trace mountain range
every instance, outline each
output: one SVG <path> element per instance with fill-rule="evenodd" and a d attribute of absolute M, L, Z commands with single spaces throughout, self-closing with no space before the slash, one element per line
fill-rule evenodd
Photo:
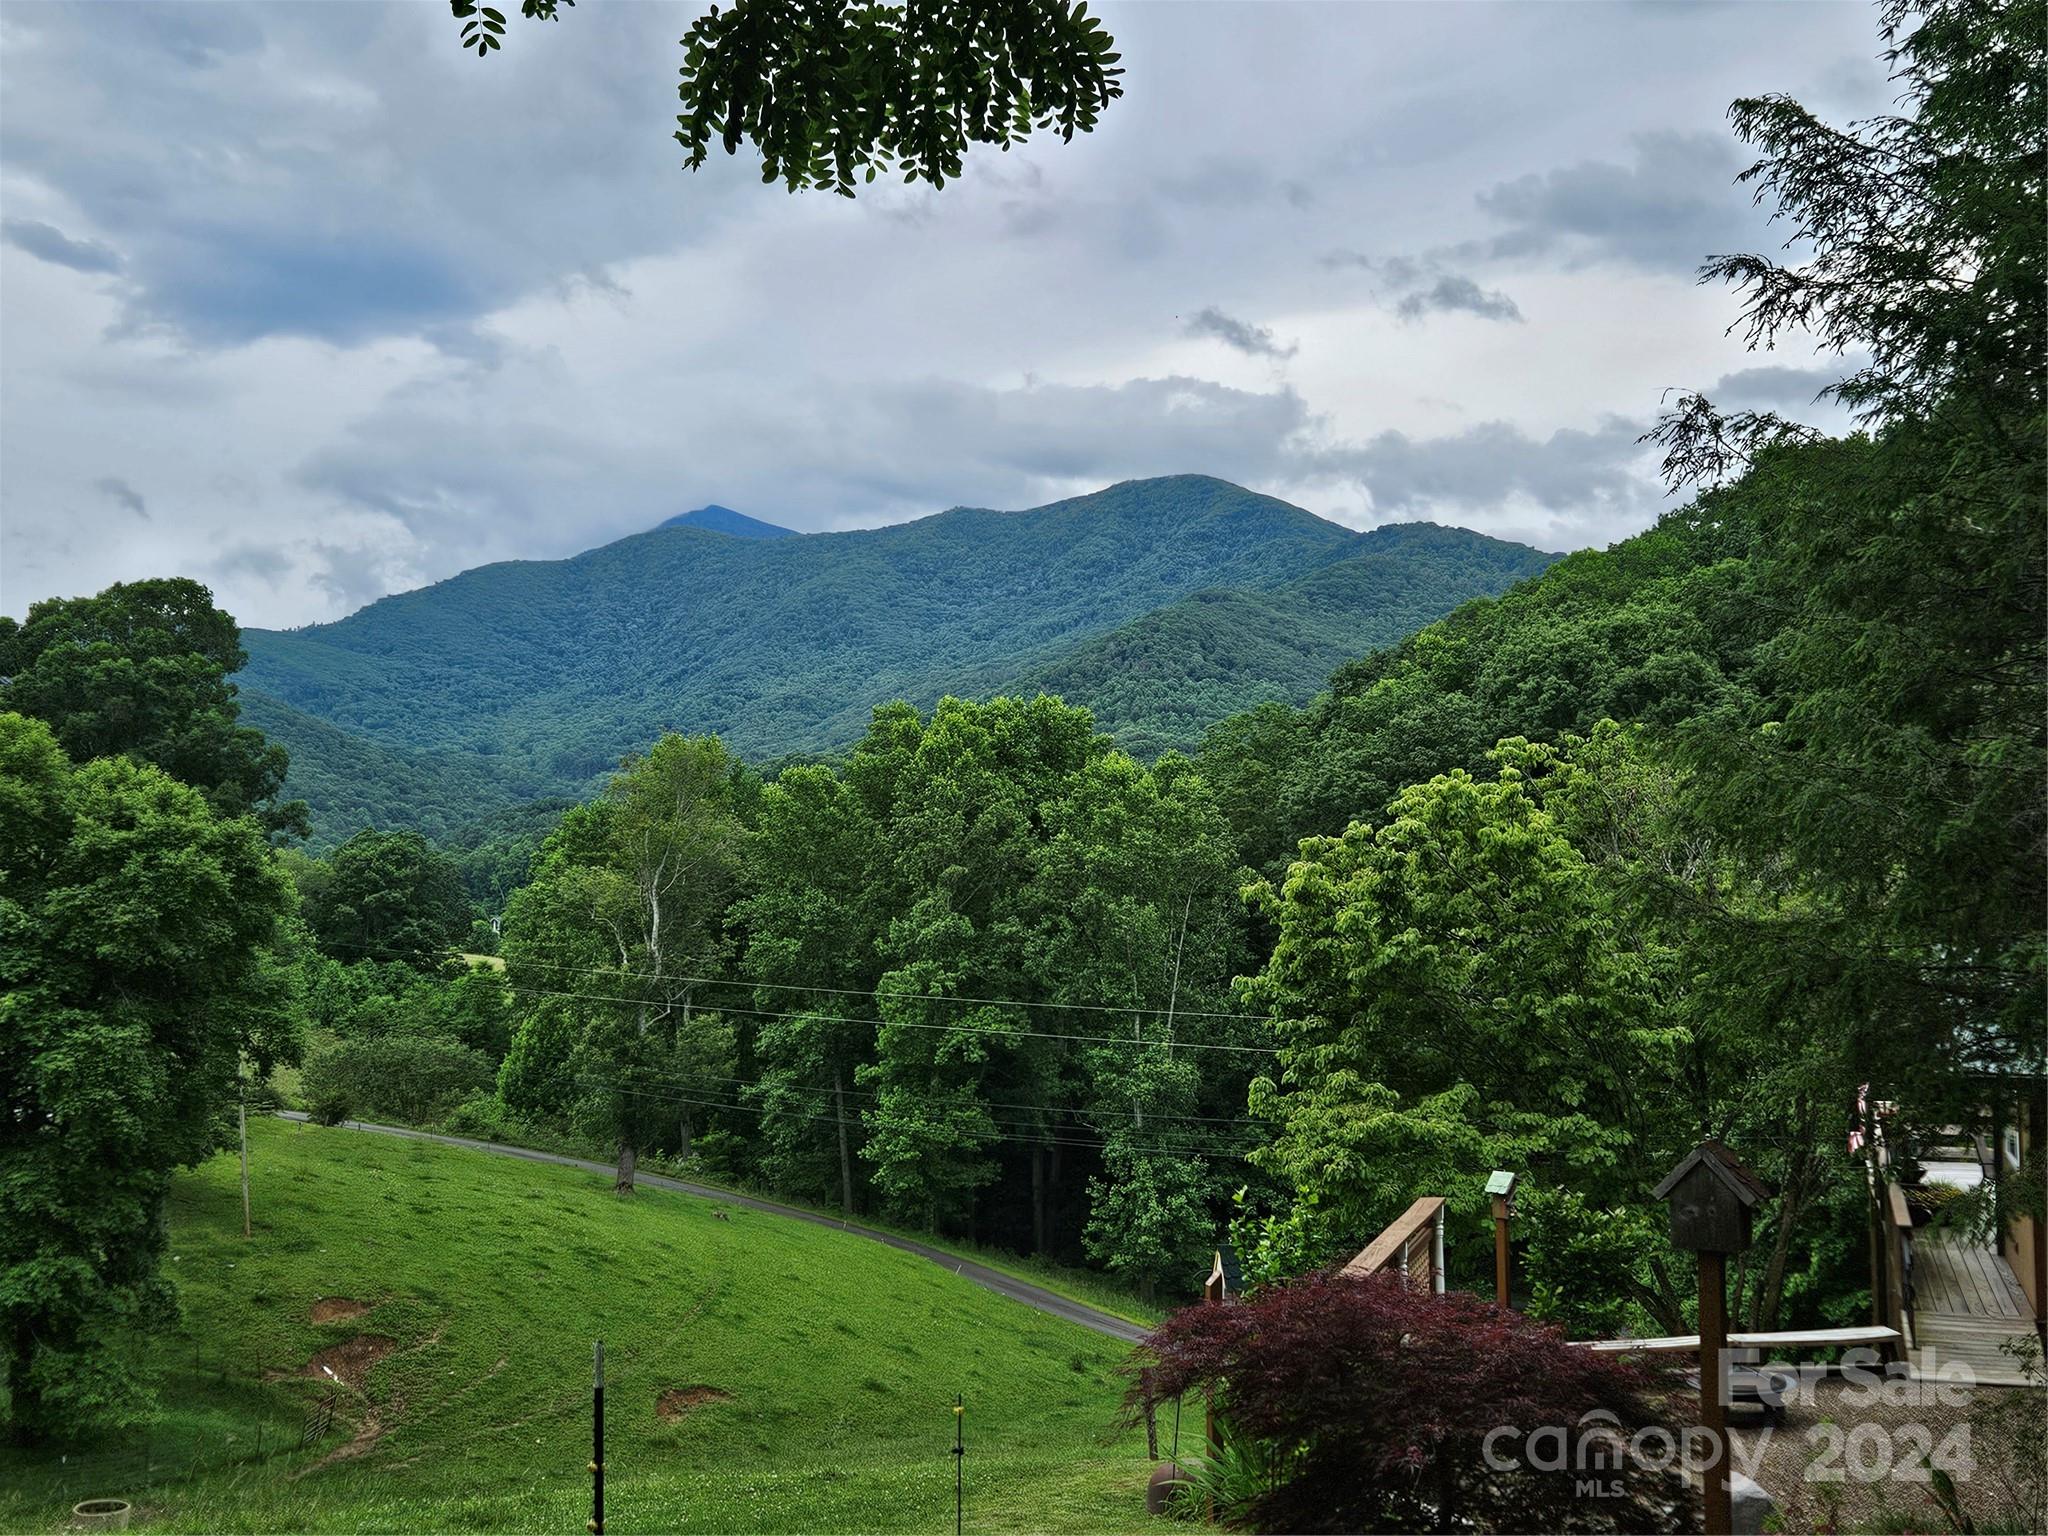
<path fill-rule="evenodd" d="M 1102 727 L 1138 756 L 1193 745 L 1211 722 L 1269 699 L 1304 701 L 1338 663 L 1401 638 L 1472 598 L 1499 594 L 1557 557 L 1460 529 L 1410 522 L 1357 533 L 1289 504 L 1208 476 L 1144 479 L 1023 512 L 962 508 L 879 529 L 801 535 L 714 505 L 566 560 L 493 563 L 304 630 L 244 632 L 243 717 L 291 752 L 290 792 L 308 800 L 323 843 L 368 823 L 441 833 L 505 806 L 550 795 L 582 795 L 661 730 L 714 731 L 752 761 L 831 751 L 858 737 L 877 703 L 1045 690 L 1093 708 Z"/>

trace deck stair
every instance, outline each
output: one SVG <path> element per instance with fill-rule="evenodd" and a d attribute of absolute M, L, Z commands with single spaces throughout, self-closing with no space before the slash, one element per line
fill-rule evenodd
<path fill-rule="evenodd" d="M 1924 1228 L 1915 1236 L 1913 1257 L 1914 1345 L 1911 1355 L 1916 1375 L 1929 1376 L 1956 1362 L 1968 1367 L 1975 1382 L 1988 1385 L 2041 1385 L 2039 1376 L 2030 1380 L 2004 1346 L 2032 1335 L 2033 1324 L 2024 1292 L 2005 1258 L 1990 1246 L 1963 1233 Z"/>

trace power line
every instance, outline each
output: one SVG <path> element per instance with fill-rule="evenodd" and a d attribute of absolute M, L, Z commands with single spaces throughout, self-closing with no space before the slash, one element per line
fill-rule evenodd
<path fill-rule="evenodd" d="M 1136 1005 L 1001 998 L 961 994 L 935 994 L 883 988 L 866 989 L 837 987 L 815 984 L 727 978 L 681 973 L 656 974 L 648 972 L 545 961 L 525 955 L 496 957 L 511 963 L 529 964 L 557 970 L 603 971 L 623 978 L 766 990 L 795 991 L 823 995 L 1050 1010 L 1137 1014 L 1163 1017 L 1167 1010 Z M 1258 1023 L 1256 1017 L 1238 1011 L 1173 1008 L 1174 1016 Z M 361 954 L 397 959 L 411 958 L 422 951 L 390 951 L 364 945 L 345 944 L 337 946 Z M 556 944 L 544 947 L 560 952 L 568 946 Z M 451 959 L 464 952 L 449 950 Z"/>
<path fill-rule="evenodd" d="M 835 1022 L 873 1025 L 877 1028 L 909 1028 L 1000 1039 L 1044 1039 L 1141 1049 L 1225 1051 L 1245 1054 L 1278 1055 L 1280 1048 L 1236 1043 L 1151 1040 L 1018 1029 L 994 1029 L 853 1016 L 832 1016 Z M 527 995 L 646 1006 L 655 1003 L 654 999 L 531 987 L 507 981 L 508 989 Z M 814 1012 L 774 1011 L 728 1005 L 707 1005 L 707 1010 L 754 1017 L 787 1020 L 817 1019 L 825 1017 Z"/>
<path fill-rule="evenodd" d="M 882 1094 L 869 1090 L 781 1083 L 765 1079 L 739 1079 L 713 1074 L 666 1074 L 630 1069 L 634 1082 L 651 1082 L 672 1090 L 690 1089 L 701 1083 L 725 1084 L 745 1089 L 779 1090 L 824 1099 L 842 1094 L 874 1101 L 855 1108 L 880 1110 L 887 1107 Z M 1055 1115 L 1071 1116 L 1089 1130 L 1096 1130 L 1082 1109 L 1071 1106 L 1036 1105 L 974 1099 L 971 1108 L 1039 1110 Z M 1258 1125 L 1264 1123 L 1251 1116 L 1229 1117 L 1193 1115 L 1163 1110 L 1155 1111 L 1157 1119 L 1234 1126 Z M 1045 1129 L 1032 1121 L 991 1117 L 991 1123 L 1036 1134 Z M 940 1105 L 943 1101 L 910 1093 L 896 1094 L 894 1103 Z M 751 1107 L 734 1099 L 729 1107 L 751 1111 Z M 788 1111 L 767 1106 L 765 1113 L 784 1113 Z M 611 1080 L 595 1079 L 590 1079 L 613 1087 Z"/>
<path fill-rule="evenodd" d="M 769 1109 L 683 1095 L 657 1093 L 598 1078 L 579 1077 L 574 1080 L 607 1091 L 661 1103 L 683 1104 L 764 1116 L 775 1112 Z M 1241 1161 L 1245 1157 L 1242 1151 L 1190 1142 L 1168 1144 L 1164 1143 L 1133 1147 L 1128 1150 L 1180 1156 L 1198 1155 Z M 1108 1142 L 1041 1136 L 1014 1136 L 997 1134 L 977 1139 L 1024 1145 L 1054 1145 L 1100 1151 L 1108 1149 Z M 873 1130 L 864 1121 L 820 1113 L 792 1115 L 802 1122 L 841 1126 L 858 1130 Z"/>
<path fill-rule="evenodd" d="M 711 1074 L 680 1074 L 640 1073 L 649 1080 L 686 1086 L 699 1081 L 705 1081 L 809 1093 L 821 1096 L 842 1093 L 849 1097 L 876 1099 L 881 1096 L 877 1091 L 851 1086 L 789 1082 L 766 1079 L 740 1079 Z M 1253 1116 L 1213 1116 L 1162 1110 L 1151 1111 L 1161 1118 L 1208 1122 L 1222 1124 L 1263 1124 L 1262 1120 Z M 1081 1115 L 1086 1111 L 1073 1105 L 1052 1105 L 1011 1101 L 981 1100 L 985 1107 Z"/>

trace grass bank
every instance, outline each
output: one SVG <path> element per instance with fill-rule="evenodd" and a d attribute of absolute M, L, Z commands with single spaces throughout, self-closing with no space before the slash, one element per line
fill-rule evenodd
<path fill-rule="evenodd" d="M 933 1530 L 953 1518 L 953 1394 L 966 1399 L 967 1528 L 985 1531 L 1131 1530 L 1145 1525 L 1143 1432 L 1117 1430 L 1117 1343 L 988 1293 L 923 1260 L 852 1235 L 660 1190 L 622 1201 L 596 1176 L 474 1152 L 265 1120 L 250 1123 L 257 1231 L 243 1241 L 235 1161 L 224 1157 L 175 1181 L 170 1268 L 184 1295 L 184 1324 L 146 1346 L 166 1408 L 144 1431 L 70 1457 L 0 1450 L 0 1525 L 50 1527 L 76 1497 L 132 1497 L 153 1527 L 168 1530 L 575 1530 L 588 1515 L 589 1358 L 594 1336 L 607 1341 L 608 1526 L 612 1531 Z M 296 1447 L 306 1406 L 331 1398 L 335 1421 L 311 1448 Z"/>

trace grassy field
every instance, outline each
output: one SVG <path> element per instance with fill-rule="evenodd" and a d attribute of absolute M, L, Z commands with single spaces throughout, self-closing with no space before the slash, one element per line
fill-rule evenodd
<path fill-rule="evenodd" d="M 587 1518 L 590 1342 L 601 1334 L 607 1350 L 607 1524 L 609 1531 L 939 1530 L 953 1519 L 953 1394 L 966 1399 L 966 1526 L 979 1531 L 1111 1531 L 1143 1527 L 1144 1434 L 1117 1429 L 1119 1344 L 980 1290 L 926 1261 L 847 1234 L 658 1190 L 621 1202 L 599 1177 L 482 1154 L 265 1120 L 251 1123 L 256 1236 L 242 1240 L 235 1161 L 223 1157 L 174 1184 L 170 1270 L 183 1290 L 184 1324 L 149 1346 L 165 1409 L 150 1427 L 68 1459 L 0 1449 L 0 1527 L 49 1528 L 81 1497 L 131 1497 L 150 1527 L 167 1530 L 577 1530 Z M 307 1403 L 334 1401 L 334 1424 L 310 1449 L 297 1446 Z"/>
<path fill-rule="evenodd" d="M 854 1218 L 853 1225 L 901 1236 L 1031 1282 L 1043 1288 L 1143 1327 L 1156 1326 L 1178 1307 L 1199 1299 L 1199 1288 L 1178 1299 L 1146 1301 L 1114 1276 L 1004 1249 L 963 1242 L 920 1228 L 897 1225 L 869 1213 Z M 773 1189 L 729 1184 L 692 1165 L 678 1165 L 656 1154 L 640 1159 L 640 1169 L 816 1213 L 837 1222 L 839 1209 L 798 1199 Z M 516 1139 L 505 1143 L 603 1162 L 605 1150 L 575 1139 L 549 1135 L 529 1127 Z M 292 1105 L 303 1108 L 303 1100 L 297 1096 L 295 1069 L 279 1068 L 271 1080 Z M 443 1134 L 437 1126 L 412 1127 Z"/>

